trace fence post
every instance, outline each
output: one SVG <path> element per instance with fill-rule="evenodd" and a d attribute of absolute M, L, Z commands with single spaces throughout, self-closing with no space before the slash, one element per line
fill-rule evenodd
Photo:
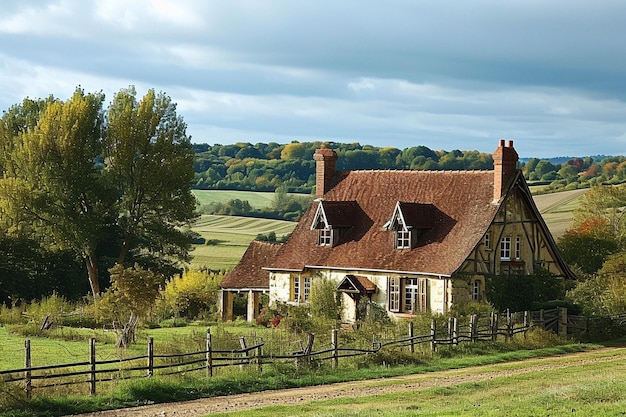
<path fill-rule="evenodd" d="M 527 333 L 530 327 L 529 323 L 529 316 L 530 314 L 528 310 L 527 310 L 525 311 L 524 312 L 523 324 L 524 328 L 524 335 L 525 339 L 527 337 Z"/>
<path fill-rule="evenodd" d="M 257 348 L 257 370 L 260 372 L 262 372 L 262 346 L 260 343 L 259 346 Z"/>
<path fill-rule="evenodd" d="M 89 341 L 90 345 L 90 357 L 89 361 L 90 365 L 90 395 L 96 395 L 96 339 L 91 337 Z"/>
<path fill-rule="evenodd" d="M 453 319 L 453 323 L 452 340 L 454 345 L 458 345 L 458 326 L 459 326 L 457 317 L 454 317 Z"/>
<path fill-rule="evenodd" d="M 210 328 L 207 328 L 206 339 L 206 365 L 208 376 L 211 377 L 213 376 L 212 361 L 212 336 L 210 330 Z"/>
<path fill-rule="evenodd" d="M 147 353 L 148 358 L 147 368 L 148 366 L 147 375 L 148 377 L 152 377 L 153 375 L 154 361 L 154 341 L 153 337 L 148 337 L 147 340 L 148 345 L 147 346 Z"/>
<path fill-rule="evenodd" d="M 247 345 L 245 340 L 245 336 L 241 336 L 239 339 L 241 348 L 243 352 L 244 358 L 241 364 L 240 365 L 240 369 L 243 369 L 244 365 L 244 363 L 249 364 L 250 362 L 249 356 L 248 354 Z"/>
<path fill-rule="evenodd" d="M 414 353 L 415 352 L 414 339 L 414 324 L 411 320 L 409 323 L 409 328 L 410 348 L 410 353 Z"/>
<path fill-rule="evenodd" d="M 560 336 L 567 337 L 568 332 L 567 323 L 568 319 L 568 315 L 567 308 L 565 307 L 560 307 L 558 308 L 559 316 L 558 329 L 558 333 Z"/>
<path fill-rule="evenodd" d="M 477 319 L 477 315 L 473 313 L 470 317 L 469 329 L 471 342 L 475 342 L 476 340 L 476 335 L 477 329 L 476 330 Z"/>
<path fill-rule="evenodd" d="M 24 344 L 25 352 L 25 369 L 26 367 L 25 376 L 25 388 L 26 394 L 28 399 L 30 399 L 32 395 L 32 391 L 31 366 L 32 362 L 31 361 L 31 353 L 30 340 L 25 340 Z"/>
<path fill-rule="evenodd" d="M 513 335 L 513 326 L 512 315 L 509 309 L 508 308 L 506 313 L 507 315 L 507 335 L 506 339 L 507 341 L 511 339 Z"/>
<path fill-rule="evenodd" d="M 431 348 L 433 352 L 436 352 L 436 324 L 435 320 L 432 320 L 431 325 Z"/>
<path fill-rule="evenodd" d="M 492 341 L 496 341 L 497 337 L 498 327 L 498 314 L 497 314 L 493 311 L 491 312 L 490 323 L 491 337 Z"/>
<path fill-rule="evenodd" d="M 331 343 L 333 350 L 333 360 L 332 365 L 333 369 L 337 369 L 338 367 L 338 331 L 337 329 L 333 329 L 331 335 Z"/>

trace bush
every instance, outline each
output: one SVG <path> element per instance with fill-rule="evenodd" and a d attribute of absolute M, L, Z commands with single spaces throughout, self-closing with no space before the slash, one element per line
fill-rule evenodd
<path fill-rule="evenodd" d="M 161 291 L 161 295 L 165 304 L 171 311 L 173 315 L 193 319 L 197 318 L 202 315 L 205 319 L 207 314 L 215 314 L 217 310 L 217 303 L 219 284 L 223 277 L 223 273 L 217 273 L 205 271 L 186 271 L 181 275 L 177 275 L 166 283 L 165 288 Z"/>

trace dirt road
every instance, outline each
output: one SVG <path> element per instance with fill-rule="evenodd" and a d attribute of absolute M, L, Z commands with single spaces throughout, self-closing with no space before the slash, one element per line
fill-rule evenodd
<path fill-rule="evenodd" d="M 284 405 L 306 404 L 313 401 L 346 397 L 351 398 L 373 396 L 390 392 L 398 392 L 418 390 L 437 386 L 441 387 L 454 385 L 466 382 L 477 382 L 497 377 L 509 376 L 532 372 L 546 372 L 558 368 L 573 367 L 596 362 L 618 361 L 626 359 L 626 348 L 608 348 L 562 356 L 527 360 L 507 363 L 505 368 L 501 365 L 491 365 L 381 379 L 332 384 L 294 389 L 270 391 L 211 398 L 176 403 L 160 404 L 86 414 L 81 414 L 80 417 L 181 417 L 202 416 L 219 412 L 239 411 L 279 404 Z"/>

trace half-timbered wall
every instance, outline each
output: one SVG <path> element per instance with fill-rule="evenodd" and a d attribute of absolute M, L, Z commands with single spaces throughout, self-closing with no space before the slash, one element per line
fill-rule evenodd
<path fill-rule="evenodd" d="M 548 239 L 540 222 L 529 205 L 526 197 L 519 188 L 515 188 L 506 198 L 488 230 L 454 277 L 454 288 L 452 293 L 453 303 L 462 304 L 475 299 L 474 292 L 477 284 L 484 295 L 484 288 L 485 276 L 496 274 L 517 274 L 532 275 L 537 267 L 541 267 L 558 276 L 564 276 L 555 260 L 555 254 L 551 251 Z M 483 294 L 479 299 L 485 298 Z"/>

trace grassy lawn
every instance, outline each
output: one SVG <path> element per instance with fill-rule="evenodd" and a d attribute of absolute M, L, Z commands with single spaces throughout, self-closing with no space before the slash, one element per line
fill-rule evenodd
<path fill-rule="evenodd" d="M 524 363 L 491 365 L 479 368 L 452 370 L 437 374 L 440 382 L 431 383 L 432 376 L 424 374 L 408 380 L 374 381 L 367 385 L 378 386 L 385 385 L 387 393 L 355 398 L 310 401 L 295 405 L 280 405 L 239 412 L 211 414 L 224 417 L 299 416 L 442 416 L 612 416 L 624 415 L 626 407 L 626 358 L 604 361 L 600 360 L 591 364 L 580 361 L 570 366 L 558 367 L 559 362 L 569 360 L 565 357 L 552 360 L 531 360 Z M 539 363 L 547 364 L 527 372 L 522 369 Z M 413 388 L 407 390 L 402 385 L 412 383 Z M 465 380 L 459 383 L 453 381 L 459 377 Z M 475 376 L 467 377 L 477 371 Z M 549 366 L 551 362 L 558 366 Z"/>

